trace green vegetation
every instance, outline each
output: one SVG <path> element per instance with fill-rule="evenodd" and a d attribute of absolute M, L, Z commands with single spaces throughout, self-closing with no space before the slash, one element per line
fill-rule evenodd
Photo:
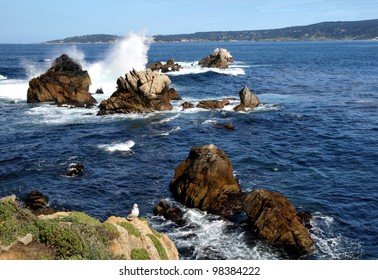
<path fill-rule="evenodd" d="M 307 40 L 360 40 L 373 39 L 378 37 L 378 19 L 373 20 L 353 21 L 325 22 L 304 26 L 296 26 L 277 29 L 261 30 L 227 31 L 205 32 L 199 32 L 191 34 L 163 35 L 158 35 L 154 36 L 155 40 L 159 42 L 170 42 L 193 41 L 284 41 Z"/>
<path fill-rule="evenodd" d="M 90 35 L 76 36 L 58 40 L 54 40 L 46 42 L 47 43 L 51 44 L 62 43 L 107 43 L 112 43 L 119 39 L 121 37 L 120 36 L 105 34 L 93 34 L 95 35 Z"/>
<path fill-rule="evenodd" d="M 117 224 L 123 227 L 127 230 L 129 234 L 134 235 L 134 236 L 139 238 L 141 236 L 141 232 L 137 229 L 131 224 L 126 222 L 121 222 L 117 223 Z"/>
<path fill-rule="evenodd" d="M 154 245 L 157 250 L 161 260 L 168 260 L 168 257 L 166 252 L 163 246 L 156 236 L 151 234 L 147 234 L 148 237 L 150 238 Z"/>
<path fill-rule="evenodd" d="M 134 260 L 148 260 L 149 258 L 147 250 L 143 248 L 139 249 L 133 249 L 131 252 L 131 259 Z"/>
<path fill-rule="evenodd" d="M 108 241 L 118 237 L 119 233 L 113 224 L 106 223 L 102 224 L 100 221 L 80 212 L 72 212 L 67 217 L 45 220 L 40 219 L 33 214 L 27 209 L 17 207 L 13 202 L 4 202 L 0 201 L 0 244 L 7 246 L 15 242 L 18 236 L 24 236 L 29 233 L 33 234 L 33 239 L 52 248 L 55 254 L 52 258 L 59 259 L 113 259 L 108 247 Z"/>

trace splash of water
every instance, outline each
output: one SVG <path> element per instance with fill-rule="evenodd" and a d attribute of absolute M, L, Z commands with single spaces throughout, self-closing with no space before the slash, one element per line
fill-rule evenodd
<path fill-rule="evenodd" d="M 92 89 L 103 88 L 105 93 L 112 93 L 115 88 L 115 84 L 118 77 L 123 75 L 133 69 L 138 70 L 144 70 L 148 60 L 147 55 L 150 43 L 148 37 L 143 34 L 130 33 L 124 37 L 113 45 L 103 61 L 100 61 L 90 65 L 87 68 L 92 80 Z"/>

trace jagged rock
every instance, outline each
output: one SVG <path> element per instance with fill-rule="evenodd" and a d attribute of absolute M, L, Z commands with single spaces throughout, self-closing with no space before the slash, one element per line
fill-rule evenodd
<path fill-rule="evenodd" d="M 109 99 L 104 100 L 100 103 L 98 115 L 112 114 L 117 113 L 146 113 L 153 112 L 156 110 L 171 110 L 172 108 L 169 102 L 173 98 L 180 98 L 176 91 L 168 88 L 171 82 L 168 76 L 149 69 L 145 71 L 138 71 L 133 70 L 126 74 L 125 77 L 119 77 L 117 81 L 117 89 Z"/>
<path fill-rule="evenodd" d="M 241 101 L 241 104 L 237 105 L 234 109 L 236 111 L 244 111 L 247 109 L 252 109 L 256 107 L 260 104 L 260 100 L 258 98 L 248 87 L 244 86 L 242 90 L 239 92 L 239 96 Z"/>
<path fill-rule="evenodd" d="M 51 68 L 45 73 L 36 78 L 31 79 L 29 82 L 29 87 L 27 93 L 27 103 L 44 102 L 54 102 L 58 105 L 71 105 L 81 107 L 89 107 L 96 103 L 96 101 L 90 94 L 88 90 L 91 83 L 90 77 L 87 71 L 83 71 L 81 65 L 72 59 L 68 55 L 64 54 L 54 60 Z"/>
<path fill-rule="evenodd" d="M 183 218 L 183 214 L 180 208 L 175 207 L 171 207 L 165 200 L 163 200 L 159 202 L 159 203 L 154 209 L 154 215 L 161 216 L 165 217 L 168 220 L 174 221 L 177 225 L 181 226 L 185 224 L 185 222 Z"/>
<path fill-rule="evenodd" d="M 42 193 L 38 191 L 34 190 L 29 193 L 25 201 L 26 207 L 27 207 L 32 210 L 36 210 L 42 208 L 43 208 L 47 205 L 49 200 L 48 196 L 47 196 Z"/>
<path fill-rule="evenodd" d="M 197 105 L 198 108 L 209 109 L 220 109 L 224 108 L 224 106 L 229 104 L 231 102 L 227 99 L 223 99 L 222 101 L 212 100 L 208 100 L 200 101 Z"/>
<path fill-rule="evenodd" d="M 182 66 L 177 63 L 176 63 L 174 59 L 170 59 L 164 64 L 160 62 L 154 62 L 149 65 L 149 68 L 154 71 L 160 71 L 160 69 L 162 73 L 172 72 L 174 71 L 178 71 L 183 68 L 182 67 Z"/>
<path fill-rule="evenodd" d="M 103 89 L 102 88 L 98 88 L 95 93 L 96 94 L 104 94 Z"/>
<path fill-rule="evenodd" d="M 179 255 L 177 249 L 173 242 L 169 239 L 167 235 L 153 231 L 146 220 L 143 220 L 136 218 L 131 221 L 127 220 L 126 218 L 111 216 L 105 222 L 113 225 L 121 235 L 111 241 L 110 250 L 113 256 L 117 258 L 133 259 L 133 250 L 143 250 L 146 254 L 146 259 L 155 260 L 161 260 L 165 259 L 172 260 L 179 260 Z"/>
<path fill-rule="evenodd" d="M 246 213 L 252 225 L 254 233 L 261 238 L 276 246 L 281 247 L 291 256 L 300 256 L 310 254 L 313 249 L 313 242 L 306 227 L 300 222 L 294 207 L 287 198 L 278 193 L 260 189 L 257 189 L 248 194 L 243 204 L 243 209 Z"/>
<path fill-rule="evenodd" d="M 214 68 L 218 68 L 223 69 L 228 68 L 230 62 L 233 62 L 233 58 L 232 56 L 226 49 L 222 48 L 216 48 L 211 55 L 201 59 L 198 64 L 202 67 Z"/>
<path fill-rule="evenodd" d="M 174 176 L 169 186 L 174 196 L 182 203 L 186 206 L 196 208 L 216 214 L 224 216 L 232 215 L 241 210 L 242 199 L 244 196 L 233 174 L 233 169 L 230 161 L 225 153 L 212 144 L 202 146 L 196 146 L 192 148 L 187 159 L 176 168 Z"/>

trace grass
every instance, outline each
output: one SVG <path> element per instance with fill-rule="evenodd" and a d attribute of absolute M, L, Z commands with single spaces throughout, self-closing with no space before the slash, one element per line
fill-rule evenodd
<path fill-rule="evenodd" d="M 146 235 L 150 238 L 158 252 L 159 256 L 161 260 L 168 260 L 168 257 L 166 252 L 163 246 L 156 236 L 152 234 L 148 234 Z"/>
<path fill-rule="evenodd" d="M 129 234 L 134 235 L 134 236 L 139 238 L 141 236 L 141 232 L 137 229 L 131 224 L 126 222 L 121 222 L 117 223 L 117 224 L 123 227 L 127 230 Z"/>
<path fill-rule="evenodd" d="M 131 259 L 134 260 L 148 260 L 149 258 L 149 256 L 147 250 L 143 248 L 139 249 L 133 249 L 131 252 Z"/>

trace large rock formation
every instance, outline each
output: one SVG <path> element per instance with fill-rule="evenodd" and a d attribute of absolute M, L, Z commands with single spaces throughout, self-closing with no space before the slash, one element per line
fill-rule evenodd
<path fill-rule="evenodd" d="M 202 146 L 197 146 L 192 148 L 187 159 L 176 168 L 174 176 L 170 184 L 170 189 L 177 199 L 186 206 L 200 209 L 208 212 L 225 216 L 233 214 L 240 211 L 243 197 L 243 194 L 233 174 L 233 169 L 230 161 L 225 153 L 212 144 Z"/>
<path fill-rule="evenodd" d="M 90 77 L 87 71 L 82 70 L 81 65 L 72 59 L 68 55 L 64 54 L 54 60 L 51 68 L 44 74 L 40 75 L 40 76 L 29 81 L 29 87 L 27 93 L 27 103 L 42 102 L 54 102 L 58 105 L 62 105 L 64 104 L 83 107 L 92 105 L 96 103 L 96 101 L 90 94 L 88 90 L 91 83 Z"/>
<path fill-rule="evenodd" d="M 146 71 L 137 71 L 133 70 L 126 74 L 125 77 L 119 77 L 117 81 L 117 89 L 110 98 L 101 102 L 99 106 L 99 115 L 119 113 L 148 113 L 156 110 L 160 111 L 171 110 L 173 106 L 168 102 L 173 99 L 181 99 L 174 89 L 168 89 L 171 82 L 167 75 L 159 73 L 148 68 Z"/>
<path fill-rule="evenodd" d="M 234 109 L 236 111 L 244 111 L 247 109 L 252 109 L 256 107 L 260 104 L 260 101 L 256 95 L 246 86 L 244 86 L 242 90 L 239 92 L 239 96 L 241 101 L 241 104 L 237 105 Z"/>
<path fill-rule="evenodd" d="M 281 247 L 291 256 L 297 256 L 306 255 L 312 252 L 313 242 L 306 227 L 300 222 L 294 207 L 287 198 L 277 193 L 268 191 L 267 190 L 257 189 L 248 194 L 243 204 L 243 209 L 246 213 L 252 225 L 254 233 L 261 238 L 276 246 Z"/>
<path fill-rule="evenodd" d="M 113 259 L 146 259 L 157 260 L 164 259 L 177 260 L 179 256 L 177 249 L 172 241 L 165 235 L 157 232 L 150 227 L 147 220 L 135 218 L 131 220 L 121 217 L 110 216 L 104 223 L 81 212 L 58 212 L 48 215 L 34 215 L 27 208 L 22 208 L 14 195 L 0 199 L 0 211 L 1 215 L 0 226 L 0 260 L 5 259 L 19 260 L 24 259 Z"/>
<path fill-rule="evenodd" d="M 233 62 L 233 58 L 232 56 L 226 49 L 222 48 L 216 48 L 211 55 L 201 59 L 198 64 L 202 67 L 214 68 L 218 68 L 223 69 L 228 68 L 230 62 Z"/>

